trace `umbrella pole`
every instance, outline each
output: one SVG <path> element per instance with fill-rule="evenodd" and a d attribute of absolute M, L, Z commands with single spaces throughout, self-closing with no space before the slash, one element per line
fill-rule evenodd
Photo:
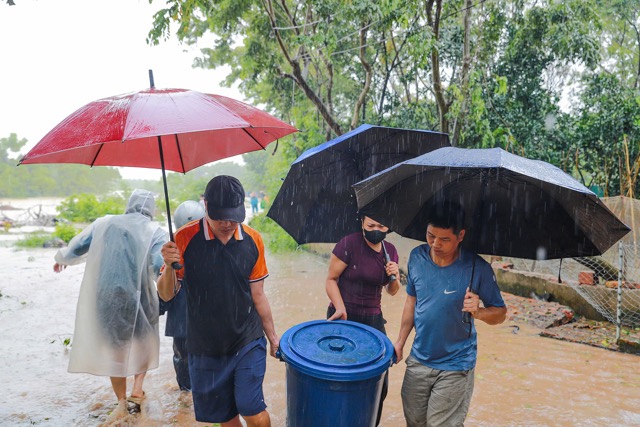
<path fill-rule="evenodd" d="M 473 282 L 475 271 L 475 266 L 480 237 L 479 228 L 481 223 L 481 218 L 483 210 L 484 200 L 486 189 L 488 183 L 487 178 L 487 174 L 484 170 L 482 173 L 481 189 L 480 198 L 474 214 L 474 222 L 473 226 L 474 230 L 474 241 L 473 245 L 474 249 L 473 255 L 473 260 L 471 276 L 469 284 L 469 288 L 470 292 L 477 293 L 479 289 L 474 292 L 473 287 Z M 465 323 L 469 323 L 469 338 L 472 333 L 473 325 L 470 313 L 466 312 L 463 315 Z"/>
<path fill-rule="evenodd" d="M 160 159 L 164 190 L 165 198 L 166 209 L 170 239 L 173 243 L 175 241 L 172 226 L 172 221 L 170 211 L 170 207 L 167 184 L 166 175 L 161 137 L 162 136 L 158 135 L 158 143 Z M 180 270 L 183 266 L 177 262 L 173 262 L 172 267 L 176 270 Z"/>
<path fill-rule="evenodd" d="M 391 261 L 390 257 L 386 249 L 386 247 L 384 243 L 384 241 L 382 241 L 382 248 L 384 253 L 385 259 L 387 263 Z M 389 277 L 389 283 L 393 282 L 398 279 L 397 278 L 395 274 L 393 274 L 387 277 Z"/>

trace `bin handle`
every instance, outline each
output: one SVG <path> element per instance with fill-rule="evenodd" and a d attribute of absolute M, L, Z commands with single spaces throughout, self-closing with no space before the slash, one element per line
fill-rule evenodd
<path fill-rule="evenodd" d="M 284 360 L 282 356 L 282 354 L 279 347 L 276 351 L 275 356 L 275 357 L 281 361 L 285 361 Z"/>

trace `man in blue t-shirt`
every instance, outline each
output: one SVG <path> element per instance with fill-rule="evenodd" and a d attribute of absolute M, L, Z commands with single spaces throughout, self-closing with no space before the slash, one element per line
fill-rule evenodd
<path fill-rule="evenodd" d="M 427 243 L 417 247 L 411 252 L 408 264 L 407 298 L 404 306 L 398 338 L 394 345 L 398 362 L 403 359 L 403 347 L 411 331 L 415 326 L 415 336 L 410 355 L 406 361 L 406 370 L 401 393 L 407 427 L 428 426 L 462 426 L 467 414 L 474 386 L 474 371 L 477 355 L 477 337 L 473 319 L 481 320 L 490 325 L 500 324 L 505 320 L 507 310 L 501 295 L 491 266 L 479 256 L 460 247 L 465 235 L 464 222 L 464 212 L 458 204 L 444 202 L 435 207 L 429 212 L 426 234 Z"/>

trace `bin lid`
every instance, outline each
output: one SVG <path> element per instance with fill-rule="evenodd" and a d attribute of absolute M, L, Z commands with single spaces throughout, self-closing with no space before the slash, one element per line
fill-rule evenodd
<path fill-rule="evenodd" d="M 369 326 L 350 321 L 336 321 L 316 320 L 300 324 L 289 329 L 282 336 L 280 342 L 280 353 L 282 359 L 296 369 L 306 374 L 317 378 L 338 381 L 351 381 L 367 379 L 382 374 L 389 368 L 394 351 L 393 345 L 383 333 Z"/>

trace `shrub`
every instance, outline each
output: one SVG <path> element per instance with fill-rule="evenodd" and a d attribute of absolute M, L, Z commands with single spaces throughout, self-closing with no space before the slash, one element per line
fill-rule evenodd
<path fill-rule="evenodd" d="M 123 214 L 127 203 L 122 196 L 116 195 L 109 195 L 103 197 L 99 200 L 95 195 L 83 193 L 81 194 L 75 194 L 62 201 L 57 209 L 61 217 L 69 221 L 74 222 L 89 223 L 94 221 L 99 218 L 108 214 Z"/>
<path fill-rule="evenodd" d="M 250 221 L 250 226 L 261 232 L 264 236 L 265 241 L 270 250 L 274 252 L 280 252 L 295 251 L 298 246 L 294 239 L 279 226 L 276 222 L 262 214 L 253 217 Z"/>
<path fill-rule="evenodd" d="M 57 237 L 67 243 L 81 231 L 70 224 L 62 224 L 58 223 L 52 236 Z"/>

